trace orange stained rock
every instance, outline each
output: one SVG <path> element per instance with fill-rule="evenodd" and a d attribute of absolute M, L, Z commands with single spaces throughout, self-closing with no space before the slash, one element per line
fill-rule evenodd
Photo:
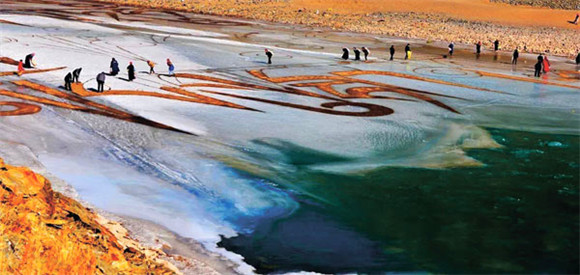
<path fill-rule="evenodd" d="M 100 217 L 72 199 L 52 190 L 50 182 L 43 177 L 24 167 L 15 167 L 7 165 L 0 158 L 0 242 L 0 274 L 172 274 L 179 273 L 175 267 L 161 259 L 163 252 L 145 248 L 129 240 L 127 236 L 116 235 L 97 221 Z"/>

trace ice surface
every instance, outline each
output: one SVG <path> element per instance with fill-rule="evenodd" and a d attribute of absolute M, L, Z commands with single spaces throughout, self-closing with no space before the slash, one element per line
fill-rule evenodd
<path fill-rule="evenodd" d="M 62 85 L 65 73 L 82 66 L 81 81 L 86 89 L 96 88 L 95 76 L 102 71 L 108 72 L 110 59 L 115 56 L 122 70 L 118 77 L 107 77 L 105 89 L 143 91 L 171 94 L 161 86 L 174 87 L 185 84 L 214 82 L 149 74 L 145 60 L 155 60 L 157 73 L 166 74 L 165 58 L 171 58 L 178 73 L 197 74 L 271 88 L 188 87 L 188 91 L 251 108 L 247 110 L 149 96 L 127 95 L 101 95 L 89 99 L 198 136 L 164 130 L 107 117 L 42 105 L 42 112 L 33 115 L 0 117 L 0 141 L 2 146 L 20 146 L 26 150 L 1 148 L 0 153 L 8 159 L 33 158 L 49 171 L 74 186 L 81 198 L 102 209 L 118 214 L 148 220 L 164 226 L 182 236 L 196 239 L 209 248 L 238 261 L 241 272 L 248 273 L 253 269 L 241 261 L 241 257 L 216 247 L 220 235 L 229 236 L 249 231 L 262 219 L 286 216 L 298 207 L 291 191 L 278 188 L 276 183 L 263 180 L 261 176 L 280 170 L 293 170 L 293 161 L 287 150 L 315 152 L 335 161 L 308 164 L 311 168 L 340 173 L 356 173 L 377 167 L 392 166 L 442 168 L 486 165 L 466 155 L 465 150 L 473 148 L 495 148 L 499 146 L 482 127 L 507 128 L 541 132 L 578 133 L 578 88 L 483 77 L 471 71 L 479 68 L 463 68 L 430 60 L 407 62 L 340 63 L 333 53 L 274 47 L 274 65 L 268 66 L 263 55 L 264 44 L 233 41 L 223 34 L 141 23 L 101 21 L 107 24 L 69 21 L 37 16 L 2 14 L 0 19 L 27 24 L 23 26 L 2 24 L 0 55 L 20 60 L 33 51 L 40 68 L 67 66 L 65 70 L 25 75 L 21 78 L 55 88 Z M 294 84 L 324 82 L 304 79 L 275 83 L 258 79 L 247 71 L 261 68 L 269 77 L 304 76 L 334 76 L 335 72 L 362 70 L 396 72 L 406 76 L 372 74 L 349 76 L 353 83 L 336 84 L 341 93 L 348 88 L 376 86 L 372 82 L 437 94 L 421 94 L 453 108 L 456 113 L 423 99 L 391 91 L 375 92 L 370 95 L 397 97 L 402 100 L 371 98 L 344 99 L 350 102 L 374 104 L 391 108 L 394 114 L 374 117 L 355 116 L 367 109 L 354 106 L 336 106 L 335 111 L 353 112 L 350 116 L 324 113 L 323 103 L 336 102 L 339 98 L 314 87 L 300 87 Z M 8 76 L 2 79 L 4 89 L 55 99 L 50 96 L 11 84 L 18 77 Z M 131 60 L 137 68 L 137 79 L 132 82 L 125 81 L 125 68 Z M 325 96 L 319 97 L 280 92 L 290 88 Z M 12 65 L 0 64 L 1 71 L 15 70 Z M 0 96 L 0 100 L 20 101 L 6 96 Z M 441 84 L 435 81 L 444 81 L 458 85 Z"/>

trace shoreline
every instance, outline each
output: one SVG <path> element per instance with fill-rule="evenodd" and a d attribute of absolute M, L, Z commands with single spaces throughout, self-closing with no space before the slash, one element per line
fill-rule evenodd
<path fill-rule="evenodd" d="M 53 190 L 50 181 L 26 167 L 18 167 L 5 164 L 0 158 L 0 192 L 3 198 L 0 229 L 1 235 L 0 252 L 4 260 L 0 264 L 0 273 L 17 271 L 25 273 L 47 272 L 52 273 L 66 272 L 81 273 L 133 273 L 152 272 L 160 274 L 182 274 L 173 264 L 167 261 L 169 255 L 159 249 L 143 245 L 134 239 L 120 223 L 108 219 L 88 208 L 71 198 Z"/>
<path fill-rule="evenodd" d="M 240 274 L 236 270 L 237 264 L 221 255 L 211 251 L 195 240 L 183 237 L 160 225 L 153 222 L 131 217 L 123 217 L 96 207 L 81 198 L 74 187 L 51 173 L 37 160 L 34 153 L 24 145 L 14 144 L 14 149 L 0 149 L 0 167 L 9 167 L 23 170 L 26 173 L 32 173 L 37 178 L 45 179 L 47 186 L 60 196 L 64 196 L 74 203 L 82 205 L 84 209 L 94 216 L 94 222 L 110 231 L 118 240 L 123 247 L 133 247 L 145 255 L 147 260 L 163 263 L 176 274 Z M 4 165 L 8 158 L 13 165 Z M 0 264 L 0 272 L 6 268 Z M 35 260 L 32 262 L 43 262 Z"/>
<path fill-rule="evenodd" d="M 156 8 L 205 15 L 220 16 L 232 19 L 251 20 L 306 27 L 326 28 L 330 30 L 372 34 L 399 38 L 424 40 L 428 43 L 439 42 L 473 45 L 479 41 L 483 42 L 483 49 L 492 48 L 492 41 L 500 39 L 500 52 L 511 52 L 517 46 L 522 53 L 525 45 L 529 53 L 546 52 L 553 55 L 572 57 L 578 53 L 580 41 L 577 34 L 580 26 L 571 24 L 536 25 L 532 19 L 528 24 L 520 22 L 522 18 L 517 19 L 520 25 L 494 22 L 488 20 L 470 19 L 477 15 L 467 14 L 462 18 L 456 14 L 448 14 L 440 12 L 411 11 L 407 8 L 393 11 L 357 13 L 349 12 L 342 7 L 324 9 L 324 4 L 313 2 L 309 8 L 296 8 L 302 6 L 306 6 L 305 1 L 294 0 L 278 1 L 254 1 L 250 2 L 229 0 L 200 4 L 192 0 L 147 2 L 135 0 L 97 0 L 101 2 L 144 8 Z M 526 10 L 537 12 L 551 11 L 556 14 L 552 16 L 562 16 L 569 13 L 572 18 L 575 11 L 557 10 L 525 6 L 520 17 L 527 16 Z M 510 5 L 494 3 L 501 12 L 501 7 L 514 8 Z"/>

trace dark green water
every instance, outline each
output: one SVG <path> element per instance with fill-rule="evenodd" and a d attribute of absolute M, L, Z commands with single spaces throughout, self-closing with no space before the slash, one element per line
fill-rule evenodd
<path fill-rule="evenodd" d="M 316 162 L 312 155 L 293 151 L 285 152 L 293 157 L 297 170 L 292 174 L 293 182 L 287 189 L 298 188 L 309 195 L 295 195 L 302 207 L 286 219 L 260 223 L 254 233 L 223 240 L 220 245 L 241 255 L 261 273 L 301 270 L 331 273 L 344 272 L 388 272 L 415 271 L 450 273 L 579 273 L 579 135 L 554 135 L 494 129 L 489 129 L 495 140 L 505 146 L 499 149 L 469 150 L 469 155 L 485 163 L 486 167 L 437 170 L 402 168 L 382 168 L 359 175 L 345 176 L 309 170 L 304 164 Z"/>

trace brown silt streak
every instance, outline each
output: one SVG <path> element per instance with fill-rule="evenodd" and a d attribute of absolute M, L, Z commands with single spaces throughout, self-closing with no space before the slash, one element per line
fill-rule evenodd
<path fill-rule="evenodd" d="M 72 83 L 72 89 L 74 93 L 83 97 L 94 97 L 98 96 L 119 95 L 146 96 L 153 97 L 189 102 L 207 104 L 218 105 L 228 107 L 243 109 L 250 109 L 243 106 L 237 105 L 230 103 L 207 97 L 193 93 L 190 93 L 185 96 L 175 96 L 177 95 L 159 93 L 146 91 L 120 90 L 110 90 L 99 93 L 91 92 L 86 90 L 81 83 Z M 168 89 L 174 89 L 167 87 L 162 87 L 160 88 L 169 91 L 176 92 Z M 184 91 L 183 95 L 184 93 L 188 91 Z M 230 106 L 226 105 L 229 104 Z"/>
<path fill-rule="evenodd" d="M 41 109 L 41 107 L 37 105 L 30 104 L 22 102 L 0 101 L 0 105 L 16 107 L 16 109 L 15 110 L 5 111 L 0 111 L 0 116 L 7 116 L 28 115 L 38 113 Z"/>
<path fill-rule="evenodd" d="M 249 100 L 271 104 L 280 106 L 287 107 L 321 113 L 334 115 L 366 117 L 387 116 L 395 112 L 390 108 L 380 105 L 366 103 L 352 102 L 340 100 L 338 101 L 322 103 L 321 106 L 325 108 L 320 108 L 296 104 L 265 99 L 246 96 L 223 93 L 220 92 L 204 91 L 205 92 L 242 99 Z M 367 112 L 353 112 L 332 110 L 333 108 L 340 106 L 350 106 L 366 108 Z"/>
<path fill-rule="evenodd" d="M 257 78 L 268 81 L 274 83 L 282 83 L 295 81 L 316 80 L 340 80 L 344 78 L 333 76 L 310 75 L 293 76 L 283 77 L 270 77 L 265 74 L 262 69 L 258 70 L 252 70 L 248 71 L 249 74 Z"/>
<path fill-rule="evenodd" d="M 45 69 L 26 69 L 21 73 L 24 74 L 31 74 L 47 72 L 52 71 L 60 70 L 66 68 L 66 66 L 62 66 L 64 67 L 60 67 Z M 8 71 L 6 72 L 0 72 L 0 76 L 18 75 L 18 71 Z"/>
<path fill-rule="evenodd" d="M 461 84 L 440 80 L 423 77 L 406 74 L 393 72 L 383 71 L 344 71 L 340 72 L 332 72 L 332 74 L 343 76 L 348 76 L 367 75 L 371 74 L 372 75 L 380 75 L 391 76 L 409 79 L 427 82 L 458 87 L 477 90 L 504 94 L 505 92 L 488 89 L 467 85 Z"/>
<path fill-rule="evenodd" d="M 177 73 L 176 76 L 193 79 L 215 82 L 223 84 L 230 85 L 231 89 L 234 89 L 233 87 L 240 87 L 236 89 L 251 90 L 263 90 L 277 92 L 313 97 L 320 98 L 332 99 L 334 98 L 310 92 L 292 88 L 286 88 L 282 89 L 259 85 L 246 83 L 242 82 L 201 75 L 185 73 Z M 186 85 L 192 85 L 190 84 L 183 84 Z M 212 83 L 207 85 L 213 85 Z"/>
<path fill-rule="evenodd" d="M 80 106 L 64 102 L 18 93 L 6 90 L 0 90 L 0 94 L 3 95 L 12 97 L 62 108 L 100 115 L 136 123 L 167 130 L 194 135 L 194 134 L 187 132 L 159 123 L 112 108 L 102 104 L 96 103 L 74 95 L 67 94 L 51 88 L 24 80 L 14 81 L 13 84 L 25 87 L 58 97 L 82 104 L 86 106 Z M 87 106 L 94 107 L 97 109 L 85 107 Z"/>
<path fill-rule="evenodd" d="M 191 98 L 190 101 L 199 103 L 226 107 L 246 110 L 255 111 L 260 111 L 255 109 L 249 108 L 244 106 L 229 102 L 198 94 L 182 89 L 171 87 L 165 87 L 165 86 L 160 89 L 167 91 L 187 96 Z"/>

